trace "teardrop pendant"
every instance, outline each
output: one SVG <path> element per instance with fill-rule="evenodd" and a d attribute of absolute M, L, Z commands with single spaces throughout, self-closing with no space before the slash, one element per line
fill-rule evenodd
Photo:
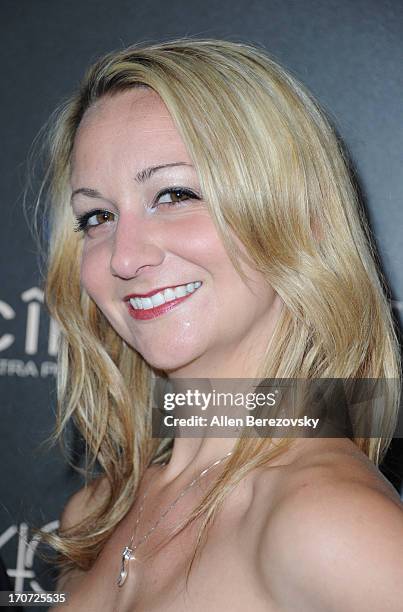
<path fill-rule="evenodd" d="M 116 584 L 120 587 L 125 583 L 128 573 L 128 565 L 129 561 L 135 558 L 133 554 L 133 550 L 126 546 L 122 552 L 121 567 L 119 577 Z"/>

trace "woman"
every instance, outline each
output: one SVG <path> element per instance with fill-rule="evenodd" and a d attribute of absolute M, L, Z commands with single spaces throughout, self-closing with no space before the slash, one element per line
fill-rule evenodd
<path fill-rule="evenodd" d="M 82 432 L 90 455 L 88 475 L 98 459 L 102 474 L 72 497 L 63 512 L 59 533 L 46 538 L 59 552 L 63 571 L 57 588 L 70 594 L 65 610 L 143 611 L 250 610 L 347 611 L 400 610 L 403 602 L 403 512 L 398 496 L 376 467 L 388 447 L 396 422 L 400 385 L 391 386 L 376 438 L 214 437 L 163 439 L 151 438 L 151 407 L 156 375 L 167 379 L 326 378 L 387 378 L 400 382 L 399 352 L 388 302 L 381 284 L 367 230 L 338 141 L 316 102 L 294 78 L 256 47 L 224 41 L 182 39 L 143 47 L 139 45 L 107 55 L 90 68 L 79 91 L 62 107 L 50 132 L 50 201 L 51 239 L 46 294 L 50 311 L 61 327 L 58 437 L 71 417 Z"/>

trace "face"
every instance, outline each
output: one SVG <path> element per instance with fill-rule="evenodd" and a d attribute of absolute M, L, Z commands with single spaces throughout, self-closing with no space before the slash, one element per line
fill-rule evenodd
<path fill-rule="evenodd" d="M 157 94 L 150 89 L 142 88 L 102 98 L 85 113 L 76 136 L 73 153 L 71 182 L 73 210 L 83 228 L 83 244 L 81 268 L 81 283 L 119 335 L 153 367 L 175 377 L 252 377 L 269 339 L 282 306 L 280 298 L 256 270 L 242 266 L 249 279 L 247 284 L 239 277 L 226 252 L 201 194 L 197 172 L 167 109 Z"/>

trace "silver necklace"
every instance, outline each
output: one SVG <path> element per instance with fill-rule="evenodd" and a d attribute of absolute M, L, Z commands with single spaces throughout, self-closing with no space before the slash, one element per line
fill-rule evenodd
<path fill-rule="evenodd" d="M 121 557 L 121 567 L 117 583 L 119 587 L 123 586 L 127 578 L 129 561 L 137 559 L 134 554 L 136 550 L 143 542 L 147 541 L 151 534 L 165 517 L 177 504 L 182 498 L 188 490 L 189 490 L 204 476 L 212 469 L 223 461 L 232 454 L 232 451 L 203 470 L 198 477 L 191 481 L 180 493 L 177 497 L 165 510 L 159 517 L 155 524 L 134 544 L 133 543 L 144 507 L 145 500 L 151 483 L 150 482 L 143 496 L 142 501 L 135 524 L 132 536 L 128 545 L 123 549 Z M 162 463 L 161 465 L 166 465 L 166 463 Z"/>

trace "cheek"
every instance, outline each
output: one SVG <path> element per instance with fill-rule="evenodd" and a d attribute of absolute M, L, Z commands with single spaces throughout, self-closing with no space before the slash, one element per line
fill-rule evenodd
<path fill-rule="evenodd" d="M 91 248 L 83 251 L 81 262 L 81 270 L 80 277 L 82 286 L 101 311 L 112 327 L 121 335 L 125 327 L 121 311 L 117 309 L 113 299 L 114 295 L 114 288 L 112 282 L 113 278 L 110 273 L 110 255 L 97 244 L 96 248 Z"/>
<path fill-rule="evenodd" d="M 178 245 L 180 245 L 180 253 L 188 260 L 198 264 L 213 274 L 221 273 L 222 269 L 227 267 L 227 263 L 228 257 L 215 227 L 207 211 L 203 211 L 198 214 L 193 216 L 174 228 L 170 243 L 175 246 L 172 251 L 178 253 Z"/>
<path fill-rule="evenodd" d="M 240 260 L 241 269 L 246 277 L 245 282 L 234 267 L 224 247 L 220 243 L 212 254 L 212 267 L 215 277 L 215 285 L 217 289 L 217 301 L 221 312 L 225 313 L 225 325 L 231 325 L 236 321 L 239 326 L 248 325 L 254 320 L 268 312 L 277 295 L 261 273 L 254 269 L 251 261 L 249 265 Z M 244 247 L 236 240 L 238 246 L 244 253 Z"/>
<path fill-rule="evenodd" d="M 195 223 L 182 227 L 180 244 L 184 245 L 181 251 L 182 255 L 190 261 L 205 269 L 212 278 L 212 284 L 209 289 L 214 292 L 214 298 L 209 304 L 209 310 L 215 309 L 217 317 L 226 319 L 220 323 L 230 325 L 235 320 L 255 314 L 270 301 L 268 294 L 268 288 L 264 285 L 262 276 L 252 269 L 242 264 L 242 268 L 251 281 L 249 286 L 245 284 L 234 267 L 226 251 L 219 235 L 210 217 L 206 214 L 206 216 L 200 215 Z M 238 247 L 242 250 L 244 246 L 235 238 Z"/>
<path fill-rule="evenodd" d="M 106 249 L 101 244 L 95 245 L 90 245 L 84 244 L 81 261 L 80 277 L 82 285 L 93 300 L 100 306 L 106 298 L 108 292 L 109 268 L 109 259 Z"/>

